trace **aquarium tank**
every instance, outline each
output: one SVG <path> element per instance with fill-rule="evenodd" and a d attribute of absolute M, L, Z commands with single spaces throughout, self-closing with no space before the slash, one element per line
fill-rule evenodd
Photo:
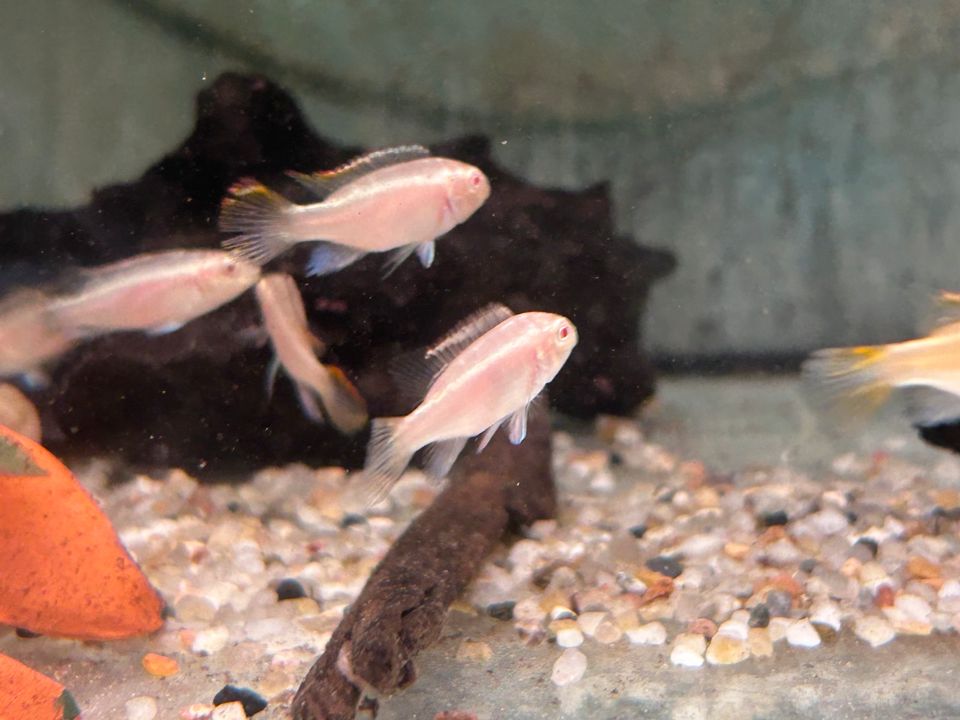
<path fill-rule="evenodd" d="M 0 720 L 413 720 L 556 720 L 958 717 L 955 659 L 960 648 L 960 452 L 960 3 L 649 0 L 489 2 L 241 0 L 41 0 L 0 5 Z"/>

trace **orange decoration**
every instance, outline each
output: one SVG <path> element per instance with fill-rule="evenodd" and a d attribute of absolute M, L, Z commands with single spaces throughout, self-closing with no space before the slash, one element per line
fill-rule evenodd
<path fill-rule="evenodd" d="M 0 653 L 0 720 L 71 720 L 78 717 L 79 713 L 71 696 L 60 684 L 51 679 Z"/>
<path fill-rule="evenodd" d="M 92 497 L 60 461 L 39 444 L 0 425 L 0 556 L 3 570 L 0 579 L 0 623 L 20 627 L 42 634 L 87 639 L 114 639 L 150 633 L 161 627 L 163 602 L 125 550 L 109 522 Z"/>

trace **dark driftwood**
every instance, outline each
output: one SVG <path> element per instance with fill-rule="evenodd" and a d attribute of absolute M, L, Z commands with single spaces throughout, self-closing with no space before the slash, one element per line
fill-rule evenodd
<path fill-rule="evenodd" d="M 414 656 L 438 638 L 449 605 L 460 595 L 479 570 L 484 559 L 511 522 L 521 524 L 554 515 L 556 499 L 550 471 L 550 433 L 548 413 L 542 409 L 530 417 L 529 436 L 521 446 L 512 446 L 501 432 L 482 454 L 474 454 L 468 449 L 455 468 L 450 486 L 416 519 L 385 556 L 328 643 L 324 653 L 307 674 L 294 700 L 293 709 L 296 720 L 348 720 L 353 718 L 365 686 L 387 696 L 415 680 Z"/>
<path fill-rule="evenodd" d="M 607 186 L 570 191 L 539 188 L 504 170 L 492 158 L 488 141 L 475 137 L 439 144 L 435 151 L 479 165 L 491 177 L 492 197 L 470 220 L 439 241 L 436 264 L 427 270 L 411 259 L 385 281 L 380 257 L 372 256 L 328 278 L 303 278 L 307 248 L 288 254 L 269 266 L 296 276 L 313 329 L 329 348 L 326 360 L 342 367 L 363 393 L 374 416 L 404 411 L 386 368 L 399 352 L 428 345 L 464 317 L 488 302 L 503 302 L 518 312 L 536 309 L 565 313 L 577 324 L 581 342 L 552 387 L 555 407 L 579 416 L 631 411 L 653 391 L 653 373 L 639 336 L 648 288 L 673 267 L 672 255 L 643 247 L 615 231 Z M 270 352 L 256 332 L 260 316 L 250 294 L 166 337 L 129 333 L 102 337 L 71 352 L 54 369 L 51 389 L 30 395 L 41 408 L 46 444 L 59 454 L 113 454 L 137 464 L 179 466 L 196 475 L 246 474 L 255 467 L 292 461 L 355 466 L 363 460 L 365 437 L 346 438 L 303 417 L 289 382 L 279 381 L 272 402 L 267 402 L 263 383 Z M 0 215 L 0 292 L 16 283 L 51 277 L 68 266 L 99 264 L 142 252 L 179 247 L 217 247 L 222 237 L 215 228 L 220 200 L 233 180 L 252 175 L 297 199 L 306 199 L 282 171 L 331 168 L 361 151 L 332 145 L 312 130 L 289 95 L 263 77 L 226 74 L 197 97 L 197 124 L 185 142 L 131 183 L 97 190 L 88 205 L 67 211 L 23 210 Z"/>

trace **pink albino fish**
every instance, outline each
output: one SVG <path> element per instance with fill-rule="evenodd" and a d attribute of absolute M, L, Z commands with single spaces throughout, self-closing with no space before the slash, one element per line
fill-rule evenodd
<path fill-rule="evenodd" d="M 51 308 L 60 326 L 80 337 L 87 337 L 116 331 L 139 330 L 155 334 L 168 333 L 234 299 L 254 285 L 260 277 L 259 267 L 221 250 L 174 250 L 140 255 L 108 265 L 82 270 L 72 291 L 57 297 L 52 303 Z"/>
<path fill-rule="evenodd" d="M 75 339 L 61 327 L 50 310 L 50 297 L 42 291 L 30 288 L 15 291 L 0 301 L 0 377 L 21 375 L 28 384 L 38 386 L 46 385 L 46 377 L 42 371 L 42 367 L 73 347 Z"/>
<path fill-rule="evenodd" d="M 310 174 L 287 173 L 319 197 L 319 203 L 296 205 L 253 179 L 240 180 L 222 202 L 219 225 L 221 231 L 239 234 L 223 242 L 223 246 L 260 265 L 268 262 L 298 243 L 324 241 L 314 250 L 307 268 L 307 275 L 326 275 L 348 266 L 367 253 L 393 251 L 386 267 L 390 273 L 414 251 L 426 268 L 434 262 L 434 240 L 469 218 L 488 198 L 491 185 L 483 172 L 472 165 L 446 158 L 432 157 L 425 147 L 413 145 L 377 151 L 361 157 L 333 171 Z"/>
<path fill-rule="evenodd" d="M 272 387 L 277 371 L 281 365 L 293 381 L 302 406 L 308 417 L 321 423 L 326 415 L 337 428 L 348 434 L 356 432 L 366 425 L 368 419 L 364 400 L 339 368 L 321 364 L 315 353 L 324 351 L 321 342 L 310 332 L 302 299 L 293 278 L 285 274 L 269 274 L 260 279 L 255 290 L 264 322 L 276 355 L 271 367 L 268 379 L 268 392 Z"/>
<path fill-rule="evenodd" d="M 578 340 L 576 329 L 568 318 L 540 311 L 514 315 L 505 306 L 494 304 L 468 318 L 425 354 L 426 370 L 433 378 L 425 397 L 418 407 L 406 416 L 374 419 L 364 472 L 358 487 L 350 493 L 364 504 L 371 504 L 384 496 L 404 471 L 414 453 L 427 445 L 426 472 L 437 479 L 445 476 L 469 439 L 483 433 L 477 452 L 484 448 L 498 428 L 506 422 L 511 443 L 518 444 L 525 438 L 528 406 L 561 369 Z"/>

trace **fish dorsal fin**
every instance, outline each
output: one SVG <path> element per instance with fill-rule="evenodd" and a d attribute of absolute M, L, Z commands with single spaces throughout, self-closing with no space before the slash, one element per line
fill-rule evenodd
<path fill-rule="evenodd" d="M 443 370 L 474 341 L 513 315 L 510 309 L 500 303 L 493 303 L 482 308 L 459 323 L 439 341 L 425 351 L 403 355 L 395 362 L 391 370 L 395 383 L 405 399 L 414 398 L 421 400 Z"/>
<path fill-rule="evenodd" d="M 302 173 L 288 170 L 287 175 L 319 197 L 323 198 L 364 176 L 382 168 L 410 161 L 428 157 L 432 154 L 426 147 L 419 145 L 408 145 L 378 150 L 354 159 L 334 170 L 311 173 Z"/>
<path fill-rule="evenodd" d="M 946 291 L 941 291 L 936 298 L 935 306 L 937 315 L 929 335 L 953 334 L 959 329 L 955 326 L 960 322 L 960 292 Z"/>

